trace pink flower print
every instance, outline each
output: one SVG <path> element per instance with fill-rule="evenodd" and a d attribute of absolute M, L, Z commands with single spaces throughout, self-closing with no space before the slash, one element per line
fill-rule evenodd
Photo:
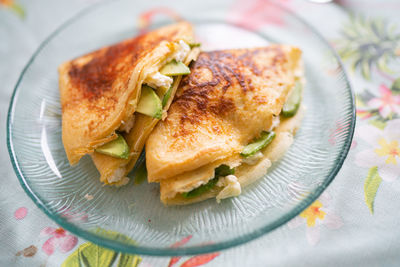
<path fill-rule="evenodd" d="M 169 8 L 165 7 L 157 7 L 159 8 L 154 8 L 142 13 L 139 17 L 138 22 L 139 29 L 141 34 L 146 32 L 150 26 L 154 21 L 155 17 L 158 15 L 163 15 L 167 17 L 171 18 L 176 21 L 178 21 L 182 20 L 181 16 L 173 10 Z"/>
<path fill-rule="evenodd" d="M 24 219 L 26 216 L 28 212 L 27 208 L 25 207 L 21 207 L 17 209 L 14 214 L 14 218 L 18 220 Z"/>
<path fill-rule="evenodd" d="M 306 236 L 308 241 L 310 245 L 314 246 L 319 242 L 321 233 L 321 227 L 325 226 L 329 229 L 337 229 L 343 226 L 343 222 L 340 216 L 336 215 L 330 206 L 329 206 L 331 198 L 325 191 L 319 198 L 299 215 L 288 223 L 288 227 L 291 229 L 296 228 L 302 225 L 306 224 Z"/>
<path fill-rule="evenodd" d="M 383 118 L 387 118 L 392 113 L 396 113 L 400 116 L 400 95 L 393 95 L 390 89 L 384 85 L 382 84 L 379 89 L 380 96 L 372 99 L 368 102 L 368 106 L 375 109 L 378 109 L 380 114 Z"/>
<path fill-rule="evenodd" d="M 264 25 L 268 23 L 278 25 L 283 25 L 284 21 L 282 17 L 283 15 L 281 9 L 276 6 L 271 0 L 240 0 L 236 2 L 236 3 L 229 17 L 230 22 L 232 23 L 250 30 L 257 30 Z M 288 3 L 288 0 L 283 0 L 279 3 L 284 5 Z"/>
<path fill-rule="evenodd" d="M 221 254 L 218 252 L 215 253 L 205 254 L 194 256 L 189 259 L 182 264 L 181 267 L 195 267 L 203 265 L 211 261 L 215 258 Z"/>
<path fill-rule="evenodd" d="M 44 244 L 43 243 L 42 249 L 48 256 L 52 255 L 57 248 L 63 253 L 65 253 L 73 249 L 76 245 L 78 241 L 78 239 L 74 236 L 69 234 L 62 228 L 58 228 L 46 227 L 41 231 L 40 235 L 48 236 L 52 236 L 46 240 Z"/>
<path fill-rule="evenodd" d="M 184 262 L 179 266 L 183 267 L 195 267 L 203 265 L 211 261 L 215 258 L 221 254 L 217 251 L 216 253 L 204 254 L 191 257 Z M 190 235 L 170 246 L 174 248 L 180 247 L 184 245 L 188 242 L 189 242 L 192 237 L 192 235 Z M 180 261 L 181 257 L 182 256 L 176 256 L 171 258 L 169 262 L 168 267 L 172 267 L 173 266 Z"/>
<path fill-rule="evenodd" d="M 177 242 L 170 246 L 173 248 L 176 248 L 185 245 L 192 237 L 192 235 L 190 235 Z M 176 257 L 171 257 L 170 262 L 169 261 L 168 267 L 171 267 L 177 263 L 181 258 L 181 256 L 174 256 Z"/>

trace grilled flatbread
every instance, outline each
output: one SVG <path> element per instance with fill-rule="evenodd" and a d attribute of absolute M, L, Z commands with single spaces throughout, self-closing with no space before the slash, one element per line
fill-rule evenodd
<path fill-rule="evenodd" d="M 59 68 L 59 81 L 62 110 L 62 137 L 65 150 L 69 161 L 71 165 L 76 164 L 84 154 L 91 154 L 103 182 L 120 184 L 126 182 L 126 175 L 133 167 L 148 135 L 161 117 L 156 118 L 136 112 L 141 95 L 143 85 L 149 85 L 161 100 L 168 91 L 170 97 L 166 99 L 161 111 L 163 119 L 174 96 L 177 87 L 181 79 L 181 74 L 170 77 L 160 74 L 160 69 L 170 62 L 175 61 L 187 65 L 196 58 L 199 52 L 199 48 L 190 46 L 194 41 L 192 26 L 186 22 L 180 22 L 147 33 L 98 50 L 62 64 Z M 97 153 L 96 150 L 122 136 L 129 147 L 129 155 L 123 158 Z"/>
<path fill-rule="evenodd" d="M 149 182 L 160 182 L 161 199 L 164 204 L 187 204 L 200 201 L 212 197 L 217 197 L 217 200 L 240 193 L 241 186 L 253 182 L 255 172 L 259 177 L 265 174 L 272 161 L 276 160 L 291 143 L 295 132 L 299 125 L 303 113 L 302 109 L 293 117 L 280 120 L 280 114 L 284 105 L 296 83 L 302 80 L 301 51 L 295 47 L 283 45 L 273 45 L 261 48 L 226 50 L 201 53 L 196 61 L 191 67 L 191 74 L 183 79 L 168 113 L 166 120 L 158 124 L 146 142 L 146 163 Z M 261 132 L 275 130 L 276 137 L 268 146 L 257 153 L 256 157 L 244 158 L 241 153 L 246 145 L 259 136 Z M 226 165 L 236 170 L 236 174 L 219 178 L 218 183 L 202 194 L 188 198 L 185 194 L 211 181 L 215 176 L 215 169 L 222 165 Z"/>
<path fill-rule="evenodd" d="M 265 175 L 272 163 L 280 159 L 293 142 L 295 133 L 300 126 L 305 110 L 301 107 L 298 113 L 294 117 L 282 120 L 279 126 L 275 129 L 276 137 L 266 148 L 261 151 L 261 155 L 253 163 L 249 164 L 245 162 L 241 162 L 239 156 L 218 161 L 207 165 L 192 171 L 186 172 L 173 178 L 162 180 L 160 183 L 160 197 L 163 203 L 167 205 L 184 205 L 202 201 L 211 198 L 217 197 L 224 188 L 227 188 L 229 198 L 229 190 L 238 190 L 233 188 L 231 189 L 226 184 L 218 185 L 203 194 L 190 198 L 183 197 L 181 193 L 190 191 L 197 187 L 206 183 L 214 177 L 216 168 L 222 164 L 235 168 L 235 175 L 240 186 L 240 189 L 254 182 Z"/>

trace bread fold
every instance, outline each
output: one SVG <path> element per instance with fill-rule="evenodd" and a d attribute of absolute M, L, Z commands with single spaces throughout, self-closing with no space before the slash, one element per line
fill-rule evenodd
<path fill-rule="evenodd" d="M 179 42 L 194 43 L 194 34 L 191 24 L 187 22 L 179 22 L 144 34 L 98 50 L 62 64 L 59 68 L 59 84 L 62 109 L 62 139 L 67 156 L 71 165 L 76 164 L 84 154 L 91 154 L 104 183 L 119 183 L 133 167 L 150 132 L 157 123 L 158 119 L 135 113 L 140 98 L 142 86 L 149 76 L 159 71 L 177 52 Z M 97 153 L 94 149 L 117 138 L 117 133 L 122 133 L 130 148 L 130 154 L 128 159 L 122 159 Z M 173 90 L 168 102 L 163 108 L 164 116 L 169 107 L 182 76 L 175 76 L 172 85 Z M 187 65 L 196 58 L 199 52 L 199 48 L 193 48 L 182 61 Z M 131 124 L 126 131 L 126 122 Z"/>
<path fill-rule="evenodd" d="M 301 120 L 302 112 L 289 119 L 284 119 L 276 126 L 276 121 L 280 114 L 283 106 L 296 82 L 302 79 L 302 62 L 300 49 L 286 45 L 272 45 L 265 47 L 246 49 L 235 49 L 200 53 L 198 60 L 191 65 L 191 73 L 182 80 L 166 119 L 158 124 L 148 138 L 146 144 L 146 163 L 149 182 L 160 182 L 161 202 L 169 205 L 194 203 L 215 196 L 225 187 L 218 185 L 196 197 L 186 198 L 181 194 L 188 192 L 210 181 L 215 176 L 214 169 L 221 165 L 227 165 L 236 170 L 235 176 L 240 184 L 246 185 L 253 181 L 252 172 L 265 174 L 268 165 L 275 160 L 275 155 L 289 146 Z M 272 143 L 262 151 L 262 158 L 254 165 L 247 164 L 240 154 L 245 146 L 260 135 L 261 131 L 269 131 L 275 128 L 276 137 Z"/>

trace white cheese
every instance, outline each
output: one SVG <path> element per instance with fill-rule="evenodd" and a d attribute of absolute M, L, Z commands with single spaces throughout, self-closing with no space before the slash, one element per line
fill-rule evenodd
<path fill-rule="evenodd" d="M 158 71 L 147 76 L 144 82 L 146 84 L 153 88 L 162 88 L 166 89 L 170 87 L 171 86 L 173 82 L 173 78 L 167 76 L 162 74 Z M 190 52 L 190 47 L 187 43 L 182 40 L 178 41 L 180 42 L 175 43 L 176 48 L 173 54 L 167 58 L 166 62 L 168 63 L 172 60 L 180 61 L 184 61 L 187 56 Z"/>
<path fill-rule="evenodd" d="M 185 42 L 182 40 L 180 40 L 177 45 L 178 45 L 178 47 L 175 52 L 173 58 L 177 61 L 184 61 L 185 57 L 186 58 L 190 51 L 191 50 L 189 45 Z"/>
<path fill-rule="evenodd" d="M 131 117 L 127 122 L 123 121 L 121 121 L 121 124 L 119 128 L 120 131 L 125 131 L 123 132 L 129 133 L 132 128 L 134 125 L 135 120 L 135 116 L 131 116 Z"/>
<path fill-rule="evenodd" d="M 241 194 L 241 186 L 237 179 L 237 177 L 233 175 L 227 175 L 229 176 L 219 178 L 219 180 L 217 184 L 218 187 L 224 186 L 224 187 L 219 193 L 216 197 L 216 201 L 220 204 L 221 199 L 237 196 Z"/>
<path fill-rule="evenodd" d="M 162 74 L 161 73 L 157 71 L 157 72 L 151 74 L 147 76 L 144 82 L 146 84 L 153 88 L 159 88 L 157 87 L 165 88 L 169 88 L 173 82 L 173 80 L 172 78 Z"/>
<path fill-rule="evenodd" d="M 245 163 L 249 165 L 255 165 L 262 157 L 263 159 L 263 155 L 262 152 L 259 151 L 253 155 L 249 157 L 245 158 L 242 159 L 243 163 Z"/>
<path fill-rule="evenodd" d="M 109 183 L 118 182 L 123 179 L 125 172 L 125 167 L 119 167 L 121 168 L 116 169 L 112 175 L 107 179 Z"/>
<path fill-rule="evenodd" d="M 279 126 L 280 122 L 280 116 L 273 116 L 272 123 L 270 128 L 269 131 L 271 131 Z"/>

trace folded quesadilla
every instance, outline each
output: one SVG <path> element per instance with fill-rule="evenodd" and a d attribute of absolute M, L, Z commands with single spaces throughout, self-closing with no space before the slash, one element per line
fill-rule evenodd
<path fill-rule="evenodd" d="M 107 184 L 125 184 L 127 180 L 126 175 L 133 167 L 143 148 L 145 140 L 158 121 L 164 118 L 174 96 L 182 76 L 190 73 L 188 66 L 191 61 L 196 59 L 200 51 L 195 42 L 192 27 L 188 22 L 181 22 L 173 25 L 166 26 L 131 39 L 101 49 L 65 63 L 59 67 L 59 80 L 62 109 L 62 137 L 65 150 L 69 161 L 71 165 L 76 164 L 84 154 L 91 154 L 95 164 L 101 175 L 101 181 Z"/>
<path fill-rule="evenodd" d="M 284 45 L 273 45 L 260 48 L 202 52 L 191 67 L 191 74 L 183 79 L 165 120 L 158 124 L 147 140 L 146 145 L 146 163 L 149 182 L 160 182 L 161 202 L 168 205 L 187 204 L 214 197 L 219 201 L 227 197 L 236 196 L 241 193 L 241 187 L 264 175 L 272 162 L 277 160 L 291 144 L 296 130 L 299 126 L 303 113 L 301 102 L 303 74 L 301 51 L 295 47 Z"/>

